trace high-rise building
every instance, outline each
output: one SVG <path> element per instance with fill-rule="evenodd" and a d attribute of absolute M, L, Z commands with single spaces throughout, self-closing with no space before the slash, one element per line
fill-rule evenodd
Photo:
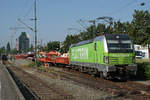
<path fill-rule="evenodd" d="M 23 52 L 27 52 L 27 50 L 29 47 L 29 36 L 26 32 L 22 32 L 20 36 L 19 37 L 19 51 Z"/>

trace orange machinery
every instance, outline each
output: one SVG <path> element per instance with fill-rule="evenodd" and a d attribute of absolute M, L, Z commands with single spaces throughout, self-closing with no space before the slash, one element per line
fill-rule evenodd
<path fill-rule="evenodd" d="M 48 63 L 52 65 L 58 64 L 57 65 L 59 64 L 60 65 L 68 65 L 69 63 L 69 58 L 67 57 L 61 57 L 60 58 L 59 53 L 52 51 L 48 52 L 50 53 L 42 52 L 39 53 L 40 57 L 39 55 L 39 61 L 43 62 L 44 63 Z"/>
<path fill-rule="evenodd" d="M 39 61 L 45 63 L 46 63 L 46 52 L 39 52 Z"/>
<path fill-rule="evenodd" d="M 47 54 L 46 62 L 52 65 L 54 65 L 56 61 L 57 56 L 59 55 L 57 52 L 51 51 L 48 53 Z"/>
<path fill-rule="evenodd" d="M 68 65 L 69 63 L 69 58 L 67 57 L 57 57 L 55 61 L 56 64 Z"/>
<path fill-rule="evenodd" d="M 50 53 L 43 52 L 39 52 L 39 61 L 45 63 L 47 63 L 54 64 L 56 59 L 56 55 L 57 57 L 58 55 L 59 54 L 53 51 L 48 52 Z"/>

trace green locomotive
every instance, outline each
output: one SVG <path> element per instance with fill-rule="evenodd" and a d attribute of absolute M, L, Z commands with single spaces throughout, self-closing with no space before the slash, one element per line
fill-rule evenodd
<path fill-rule="evenodd" d="M 80 42 L 71 46 L 69 50 L 69 65 L 74 68 L 78 69 L 83 72 L 87 72 L 94 75 L 97 74 L 98 74 L 102 77 L 109 79 L 113 79 L 116 78 L 120 79 L 125 78 L 129 75 L 136 75 L 137 67 L 134 61 L 135 59 L 135 55 L 133 43 L 129 36 L 124 34 L 106 34 L 102 36 L 99 36 L 91 40 L 88 40 Z"/>

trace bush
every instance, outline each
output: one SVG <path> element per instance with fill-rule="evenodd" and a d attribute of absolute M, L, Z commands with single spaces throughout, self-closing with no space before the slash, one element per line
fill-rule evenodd
<path fill-rule="evenodd" d="M 137 79 L 150 79 L 150 63 L 149 63 L 143 62 L 145 63 L 137 63 Z"/>
<path fill-rule="evenodd" d="M 40 67 L 43 63 L 38 60 L 37 63 L 37 67 Z"/>
<path fill-rule="evenodd" d="M 47 70 L 45 66 L 42 66 L 38 67 L 39 72 L 40 71 L 42 71 L 46 72 Z"/>
<path fill-rule="evenodd" d="M 150 64 L 149 64 L 145 67 L 145 71 L 144 74 L 146 79 L 150 80 Z"/>

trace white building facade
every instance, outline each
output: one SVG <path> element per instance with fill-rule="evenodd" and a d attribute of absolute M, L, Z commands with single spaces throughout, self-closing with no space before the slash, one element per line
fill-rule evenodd
<path fill-rule="evenodd" d="M 144 46 L 138 45 L 134 45 L 135 52 L 136 51 L 140 51 L 145 55 L 141 58 L 145 59 L 149 59 L 149 54 L 148 45 Z"/>

